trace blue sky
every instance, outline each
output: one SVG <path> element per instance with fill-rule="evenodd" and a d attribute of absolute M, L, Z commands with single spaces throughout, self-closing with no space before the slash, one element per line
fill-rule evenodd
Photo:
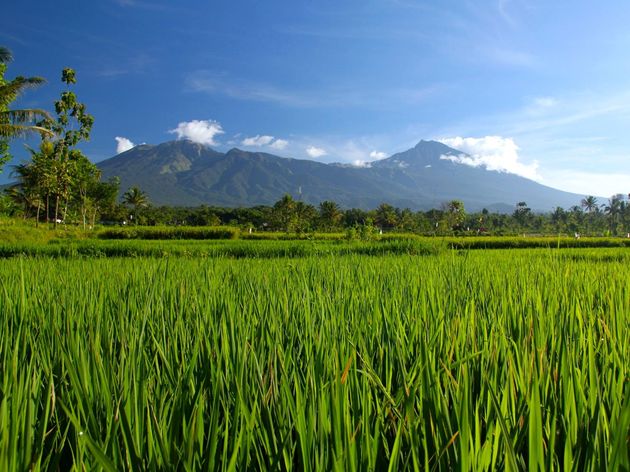
<path fill-rule="evenodd" d="M 223 150 L 236 147 L 298 158 L 364 163 L 410 148 L 421 139 L 438 139 L 473 155 L 469 164 L 518 173 L 563 190 L 602 196 L 630 192 L 630 6 L 628 0 L 586 1 L 511 0 L 439 1 L 398 0 L 222 1 L 105 0 L 93 1 L 25 1 L 5 4 L 0 22 L 0 43 L 12 49 L 15 58 L 6 75 L 39 75 L 48 79 L 48 85 L 25 93 L 18 105 L 50 108 L 61 89 L 59 79 L 62 67 L 74 67 L 79 81 L 75 91 L 96 119 L 91 141 L 82 147 L 95 162 L 112 156 L 131 143 L 157 143 L 185 136 Z M 15 157 L 27 158 L 21 142 L 13 145 Z"/>

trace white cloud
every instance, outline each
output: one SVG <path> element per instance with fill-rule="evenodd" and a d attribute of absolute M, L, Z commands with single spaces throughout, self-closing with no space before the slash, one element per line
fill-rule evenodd
<path fill-rule="evenodd" d="M 271 142 L 270 147 L 277 150 L 282 150 L 286 148 L 288 145 L 290 143 L 286 140 L 281 139 L 276 139 L 272 144 Z"/>
<path fill-rule="evenodd" d="M 135 145 L 132 141 L 127 138 L 123 137 L 118 137 L 118 135 L 115 139 L 117 143 L 117 147 L 116 150 L 117 154 L 119 154 L 128 150 L 132 149 Z"/>
<path fill-rule="evenodd" d="M 370 158 L 377 160 L 386 158 L 387 156 L 388 155 L 384 152 L 374 150 L 369 153 Z"/>
<path fill-rule="evenodd" d="M 459 137 L 440 139 L 441 142 L 468 155 L 454 156 L 441 156 L 441 159 L 449 160 L 458 163 L 476 167 L 482 166 L 491 171 L 507 172 L 531 179 L 541 180 L 538 170 L 538 163 L 526 164 L 520 161 L 518 153 L 519 148 L 512 138 L 506 138 L 499 136 L 488 136 L 481 138 L 467 138 Z"/>
<path fill-rule="evenodd" d="M 267 146 L 275 150 L 283 150 L 288 146 L 289 142 L 283 139 L 275 139 L 274 136 L 264 135 L 257 135 L 253 137 L 246 137 L 241 141 L 241 145 L 245 146 L 254 147 L 258 147 Z"/>
<path fill-rule="evenodd" d="M 355 160 L 351 163 L 356 167 L 369 168 L 371 167 L 371 163 L 367 161 L 361 160 Z"/>
<path fill-rule="evenodd" d="M 169 131 L 172 134 L 176 134 L 178 139 L 187 139 L 196 143 L 210 146 L 218 144 L 214 139 L 216 136 L 224 133 L 220 123 L 212 120 L 193 120 L 188 122 L 180 122 L 176 128 Z"/>
<path fill-rule="evenodd" d="M 254 146 L 258 147 L 268 145 L 274 140 L 274 136 L 262 135 L 257 135 L 253 137 L 248 137 L 242 140 L 241 143 L 244 146 Z"/>
<path fill-rule="evenodd" d="M 313 146 L 309 146 L 311 147 L 306 148 L 306 152 L 310 157 L 315 158 L 321 157 L 326 155 L 327 154 L 326 150 Z"/>

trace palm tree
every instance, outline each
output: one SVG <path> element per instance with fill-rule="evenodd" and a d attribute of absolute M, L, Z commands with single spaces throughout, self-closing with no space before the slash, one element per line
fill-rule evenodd
<path fill-rule="evenodd" d="M 135 219 L 137 225 L 137 215 L 138 209 L 144 207 L 148 206 L 149 202 L 148 195 L 137 186 L 132 186 L 128 191 L 123 194 L 123 202 L 127 205 L 131 206 L 134 210 L 132 215 L 132 219 Z"/>
<path fill-rule="evenodd" d="M 609 199 L 608 204 L 604 204 L 604 213 L 608 216 L 609 220 L 609 226 L 610 232 L 614 234 L 619 218 L 622 213 L 624 208 L 623 195 L 621 194 L 616 194 Z"/>
<path fill-rule="evenodd" d="M 324 228 L 329 230 L 337 226 L 340 222 L 343 215 L 341 210 L 339 206 L 336 202 L 327 200 L 320 203 L 319 207 L 320 219 L 320 223 Z"/>
<path fill-rule="evenodd" d="M 37 87 L 46 81 L 40 77 L 25 77 L 19 76 L 8 82 L 4 80 L 3 76 L 5 65 L 12 60 L 12 54 L 7 48 L 0 46 L 0 138 L 5 138 L 9 139 L 21 136 L 35 132 L 45 136 L 52 136 L 52 132 L 44 127 L 32 123 L 39 119 L 50 119 L 50 115 L 45 110 L 37 109 L 26 109 L 10 110 L 8 107 L 22 92 L 29 88 Z"/>
<path fill-rule="evenodd" d="M 591 223 L 593 218 L 593 213 L 599 212 L 599 206 L 597 198 L 591 195 L 585 197 L 585 198 L 581 200 L 581 205 L 588 214 L 586 220 L 587 224 L 586 231 L 587 235 L 589 232 L 589 227 Z"/>
<path fill-rule="evenodd" d="M 596 197 L 592 196 L 586 196 L 585 198 L 581 200 L 581 204 L 582 208 L 584 208 L 586 212 L 590 213 L 596 211 L 598 208 L 598 202 Z"/>

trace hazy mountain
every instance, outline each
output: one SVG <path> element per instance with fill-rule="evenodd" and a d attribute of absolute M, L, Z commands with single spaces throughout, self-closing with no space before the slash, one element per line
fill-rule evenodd
<path fill-rule="evenodd" d="M 147 192 L 152 202 L 156 204 L 192 206 L 203 204 L 225 206 L 271 205 L 287 193 L 314 205 L 324 200 L 333 200 L 345 207 L 374 208 L 383 202 L 414 209 L 430 209 L 452 199 L 463 200 L 467 209 L 476 210 L 483 208 L 500 211 L 511 211 L 517 202 L 524 201 L 535 210 L 549 211 L 556 206 L 568 207 L 579 204 L 582 196 L 553 189 L 516 175 L 477 168 L 443 159 L 442 156 L 461 156 L 461 152 L 435 141 L 422 141 L 412 149 L 372 163 L 370 167 L 358 167 L 279 157 L 270 154 L 249 152 L 233 149 L 225 153 L 218 152 L 202 145 L 183 140 L 154 145 L 141 145 L 98 164 L 105 177 L 120 176 L 123 191 L 135 184 Z"/>

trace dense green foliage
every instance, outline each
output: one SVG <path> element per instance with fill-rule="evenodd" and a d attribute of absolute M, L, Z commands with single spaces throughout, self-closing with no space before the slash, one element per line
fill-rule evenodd
<path fill-rule="evenodd" d="M 257 232 L 273 230 L 296 234 L 318 232 L 342 232 L 350 230 L 360 231 L 365 228 L 386 232 L 404 232 L 428 235 L 470 235 L 481 234 L 504 235 L 527 234 L 560 234 L 573 236 L 577 233 L 591 236 L 626 235 L 630 230 L 630 202 L 624 195 L 615 195 L 605 203 L 599 203 L 595 197 L 585 197 L 582 207 L 575 207 L 568 210 L 557 208 L 552 212 L 539 214 L 532 212 L 525 202 L 518 202 L 512 214 L 483 212 L 467 213 L 459 200 L 448 201 L 441 209 L 414 212 L 408 209 L 401 209 L 385 203 L 370 211 L 358 209 L 342 209 L 333 201 L 323 201 L 318 208 L 286 196 L 271 206 L 261 206 L 249 208 L 230 208 L 202 206 L 196 208 L 162 207 L 147 205 L 138 206 L 131 204 L 136 222 L 142 225 L 161 226 L 209 226 L 223 225 L 238 226 L 247 231 L 251 229 Z M 110 212 L 118 215 L 119 222 L 130 217 L 129 209 Z"/>
<path fill-rule="evenodd" d="M 46 115 L 39 125 L 41 129 L 46 130 L 38 149 L 30 149 L 30 161 L 15 166 L 13 173 L 18 182 L 9 189 L 8 194 L 16 206 L 8 211 L 13 214 L 20 208 L 24 217 L 34 216 L 36 224 L 42 219 L 55 225 L 68 219 L 82 223 L 83 227 L 94 226 L 98 217 L 110 212 L 115 205 L 118 193 L 118 183 L 115 179 L 108 182 L 101 182 L 100 170 L 76 146 L 89 138 L 94 119 L 87 111 L 85 105 L 79 102 L 75 94 L 70 90 L 70 86 L 76 83 L 75 71 L 67 67 L 62 73 L 62 81 L 67 87 L 55 104 L 56 117 Z"/>
<path fill-rule="evenodd" d="M 0 260 L 0 322 L 3 327 L 0 343 L 0 470 L 50 469 L 229 469 L 379 470 L 426 469 L 495 470 L 499 469 L 612 470 L 630 467 L 628 456 L 630 427 L 630 289 L 630 256 L 626 249 L 539 249 L 515 251 L 448 251 L 426 256 L 349 256 L 233 260 L 219 258 L 77 259 L 17 258 Z M 306 245 L 312 243 L 216 241 L 213 245 Z M 99 241 L 103 244 L 181 244 L 156 241 Z M 207 241 L 181 243 L 210 246 Z"/>

